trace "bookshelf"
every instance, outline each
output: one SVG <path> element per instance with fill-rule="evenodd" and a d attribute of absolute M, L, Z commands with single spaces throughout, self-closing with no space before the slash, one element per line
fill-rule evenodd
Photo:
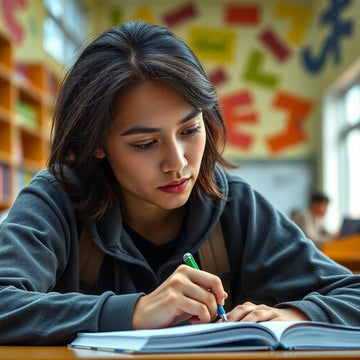
<path fill-rule="evenodd" d="M 49 151 L 50 129 L 49 125 L 58 83 L 56 77 L 43 63 L 18 63 L 14 61 L 14 53 L 12 41 L 6 36 L 0 33 L 0 212 L 9 208 L 22 187 L 26 185 L 35 173 L 45 167 Z"/>

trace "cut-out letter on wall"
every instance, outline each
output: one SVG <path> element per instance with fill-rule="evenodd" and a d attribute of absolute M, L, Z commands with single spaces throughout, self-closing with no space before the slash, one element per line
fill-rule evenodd
<path fill-rule="evenodd" d="M 292 146 L 305 142 L 307 138 L 303 125 L 304 122 L 307 118 L 312 107 L 312 103 L 309 101 L 294 95 L 284 92 L 279 92 L 274 99 L 273 106 L 286 112 L 286 125 L 282 133 L 267 138 L 266 143 L 271 153 L 274 154 L 282 151 Z"/>
<path fill-rule="evenodd" d="M 286 18 L 290 19 L 290 28 L 287 34 L 287 38 L 291 43 L 296 44 L 300 44 L 303 40 L 304 36 L 312 18 L 314 11 L 310 6 L 299 4 L 287 2 L 280 2 L 275 5 L 274 13 L 275 17 L 280 18 Z"/>
<path fill-rule="evenodd" d="M 331 0 L 328 7 L 322 15 L 320 19 L 320 24 L 330 26 L 330 33 L 328 37 L 324 42 L 319 55 L 314 55 L 309 47 L 304 48 L 301 55 L 305 66 L 310 72 L 315 73 L 319 72 L 323 66 L 327 58 L 330 56 L 334 57 L 335 64 L 339 64 L 341 60 L 340 42 L 342 37 L 351 35 L 353 31 L 354 20 L 346 20 L 341 19 L 341 13 L 349 4 L 351 0 Z"/>
<path fill-rule="evenodd" d="M 257 25 L 259 22 L 260 10 L 258 5 L 236 4 L 231 4 L 226 7 L 225 12 L 225 20 L 228 24 L 251 25 Z"/>
<path fill-rule="evenodd" d="M 227 143 L 231 146 L 237 147 L 243 150 L 249 150 L 254 140 L 253 135 L 248 134 L 241 132 L 241 125 L 248 124 L 256 124 L 258 121 L 257 113 L 250 108 L 253 103 L 252 94 L 248 91 L 240 91 L 220 98 L 219 102 L 222 110 L 227 131 Z"/>
<path fill-rule="evenodd" d="M 286 45 L 271 28 L 267 28 L 260 33 L 259 38 L 260 40 L 279 62 L 282 62 L 286 60 L 289 56 L 291 52 L 291 51 Z"/>
<path fill-rule="evenodd" d="M 33 38 L 37 38 L 41 35 L 39 28 L 42 25 L 38 23 L 36 18 L 32 15 L 28 17 L 28 25 L 27 27 L 30 34 Z"/>
<path fill-rule="evenodd" d="M 169 12 L 163 16 L 163 19 L 167 27 L 172 27 L 170 26 L 178 25 L 184 21 L 192 19 L 196 17 L 198 13 L 196 8 L 194 4 L 190 3 L 186 5 L 183 5 L 180 7 Z"/>
<path fill-rule="evenodd" d="M 122 13 L 122 9 L 118 7 L 113 7 L 109 9 L 109 14 L 110 24 L 112 24 L 112 26 L 116 26 L 122 23 L 122 19 L 123 15 Z"/>
<path fill-rule="evenodd" d="M 137 9 L 137 10 L 132 17 L 133 20 L 142 20 L 151 23 L 155 23 L 155 19 L 153 14 L 149 7 L 146 5 L 144 5 Z"/>
<path fill-rule="evenodd" d="M 216 69 L 210 73 L 209 74 L 209 80 L 214 84 L 212 85 L 218 86 L 226 82 L 228 79 L 226 72 L 224 68 L 218 68 Z"/>
<path fill-rule="evenodd" d="M 219 62 L 228 64 L 231 63 L 234 57 L 235 49 L 236 33 L 234 30 L 223 28 L 195 27 L 191 27 L 189 30 L 189 45 L 202 60 Z"/>
<path fill-rule="evenodd" d="M 263 63 L 265 57 L 263 53 L 257 50 L 252 50 L 249 55 L 247 62 L 245 71 L 243 75 L 244 79 L 245 79 L 263 87 L 272 88 L 276 86 L 278 82 L 278 76 L 268 73 L 263 70 Z"/>
<path fill-rule="evenodd" d="M 1 7 L 4 19 L 6 25 L 9 29 L 12 37 L 17 44 L 21 44 L 23 40 L 25 34 L 25 30 L 23 26 L 17 21 L 16 17 L 16 13 L 18 9 L 25 9 L 27 5 L 27 0 L 1 0 Z"/>

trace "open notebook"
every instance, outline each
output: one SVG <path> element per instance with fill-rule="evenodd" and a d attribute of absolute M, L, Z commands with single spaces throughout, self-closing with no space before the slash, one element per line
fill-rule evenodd
<path fill-rule="evenodd" d="M 194 325 L 187 325 L 161 329 L 90 333 L 79 333 L 77 337 L 68 347 L 122 352 L 141 352 L 145 353 L 178 352 L 201 352 L 252 350 L 299 349 L 360 349 L 360 328 L 343 326 L 317 322 L 291 321 L 274 321 L 261 323 L 245 322 L 214 323 Z"/>

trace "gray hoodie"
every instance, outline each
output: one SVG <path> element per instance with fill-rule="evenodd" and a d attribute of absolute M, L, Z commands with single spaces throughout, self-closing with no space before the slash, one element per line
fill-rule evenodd
<path fill-rule="evenodd" d="M 79 331 L 106 331 L 131 329 L 132 310 L 138 298 L 154 289 L 170 275 L 182 262 L 182 257 L 185 252 L 195 253 L 211 232 L 217 222 L 221 223 L 231 268 L 231 294 L 234 305 L 249 301 L 280 307 L 290 305 L 298 308 L 308 315 L 311 320 L 343 324 L 360 325 L 360 278 L 324 256 L 303 234 L 300 229 L 274 208 L 271 204 L 240 177 L 228 176 L 216 168 L 216 181 L 228 200 L 215 201 L 205 197 L 201 199 L 193 193 L 189 200 L 184 224 L 175 254 L 154 272 L 123 228 L 119 203 L 115 201 L 99 221 L 89 226 L 96 243 L 105 253 L 104 261 L 100 271 L 96 295 L 79 294 L 78 255 L 79 226 L 68 195 L 60 183 L 46 170 L 42 171 L 20 193 L 6 219 L 0 226 L 0 344 L 65 344 L 71 341 Z"/>

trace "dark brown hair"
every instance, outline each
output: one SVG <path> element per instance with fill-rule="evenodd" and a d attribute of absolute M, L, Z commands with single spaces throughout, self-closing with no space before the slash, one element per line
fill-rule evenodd
<path fill-rule="evenodd" d="M 213 198 L 221 198 L 221 194 L 214 182 L 214 170 L 216 163 L 225 168 L 232 165 L 220 155 L 225 144 L 226 135 L 224 123 L 220 112 L 215 89 L 208 79 L 203 68 L 192 51 L 185 43 L 164 27 L 144 22 L 129 22 L 117 27 L 112 28 L 101 35 L 86 47 L 65 78 L 57 101 L 52 129 L 52 139 L 51 152 L 48 163 L 50 171 L 62 182 L 72 197 L 76 211 L 81 219 L 86 220 L 96 219 L 102 215 L 111 203 L 112 196 L 117 192 L 117 183 L 107 159 L 99 159 L 94 156 L 95 150 L 103 147 L 109 131 L 109 127 L 114 118 L 116 105 L 119 94 L 130 86 L 145 80 L 156 80 L 164 82 L 176 90 L 188 103 L 202 110 L 207 136 L 204 154 L 195 190 Z M 65 167 L 73 168 L 79 179 L 79 185 L 67 178 Z"/>

